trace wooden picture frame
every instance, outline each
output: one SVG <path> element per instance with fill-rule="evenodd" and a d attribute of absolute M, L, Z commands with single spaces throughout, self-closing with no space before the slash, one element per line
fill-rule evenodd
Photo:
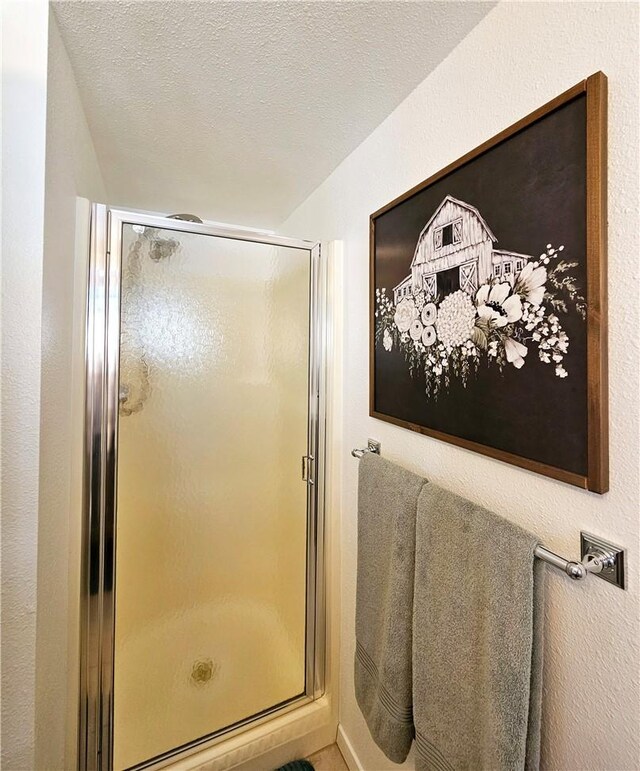
<path fill-rule="evenodd" d="M 579 83 L 370 215 L 370 416 L 600 494 L 608 490 L 608 383 L 607 382 L 607 77 L 599 71 Z M 570 430 L 554 437 L 550 432 L 556 429 L 555 425 L 546 427 L 546 435 L 541 433 L 535 452 L 518 452 L 517 431 L 510 432 L 507 418 L 503 424 L 493 405 L 487 406 L 486 390 L 482 378 L 498 376 L 484 374 L 492 370 L 489 362 L 487 368 L 477 369 L 474 381 L 465 381 L 463 392 L 453 376 L 448 381 L 455 393 L 451 396 L 429 398 L 429 406 L 418 402 L 420 388 L 425 389 L 419 378 L 433 378 L 432 365 L 424 364 L 439 321 L 433 321 L 434 326 L 427 335 L 428 313 L 425 321 L 417 307 L 431 298 L 434 315 L 438 298 L 448 299 L 448 294 L 438 294 L 437 283 L 452 270 L 440 267 L 440 272 L 428 275 L 419 271 L 435 270 L 434 265 L 444 264 L 444 257 L 425 256 L 418 262 L 418 249 L 425 244 L 424 250 L 442 250 L 443 245 L 462 251 L 464 243 L 455 246 L 455 240 L 460 241 L 462 225 L 440 225 L 438 234 L 434 229 L 438 221 L 436 215 L 450 207 L 448 217 L 460 216 L 459 223 L 467 210 L 470 216 L 486 225 L 478 208 L 462 199 L 462 195 L 442 195 L 447 184 L 466 189 L 461 179 L 471 181 L 469 189 L 475 189 L 474 168 L 484 168 L 483 176 L 477 185 L 491 196 L 491 187 L 487 183 L 491 176 L 491 163 L 505 170 L 505 176 L 518 166 L 517 157 L 523 157 L 523 175 L 536 169 L 531 189 L 544 189 L 547 192 L 529 193 L 527 184 L 523 188 L 523 197 L 532 196 L 529 202 L 517 201 L 514 208 L 531 212 L 531 202 L 540 201 L 545 194 L 549 202 L 549 216 L 538 215 L 540 222 L 555 222 L 553 185 L 560 179 L 557 161 L 555 167 L 546 171 L 547 151 L 535 155 L 535 147 L 551 148 L 554 143 L 553 125 L 569 126 L 558 133 L 560 145 L 563 142 L 568 147 L 582 144 L 584 147 L 576 147 L 576 157 L 584 160 L 584 167 L 580 171 L 574 161 L 567 175 L 579 181 L 557 196 L 566 196 L 559 201 L 571 200 L 566 205 L 576 232 L 574 262 L 564 261 L 563 265 L 574 265 L 587 285 L 582 288 L 581 307 L 577 301 L 574 308 L 580 311 L 581 322 L 571 308 L 567 308 L 567 320 L 577 331 L 575 348 L 580 350 L 572 352 L 572 342 L 566 335 L 560 342 L 564 345 L 547 368 L 541 364 L 549 358 L 544 350 L 536 349 L 541 360 L 535 359 L 533 343 L 515 348 L 503 330 L 509 330 L 507 311 L 500 304 L 503 296 L 496 289 L 496 300 L 482 304 L 479 290 L 473 298 L 479 282 L 477 274 L 470 277 L 470 295 L 479 318 L 482 311 L 489 319 L 478 334 L 480 344 L 474 354 L 469 340 L 469 348 L 477 359 L 479 351 L 497 351 L 487 341 L 494 335 L 504 341 L 504 351 L 500 347 L 500 376 L 510 378 L 514 384 L 516 372 L 509 365 L 523 368 L 518 373 L 531 372 L 526 381 L 531 390 L 534 377 L 539 379 L 536 392 L 525 392 L 516 399 L 511 392 L 507 397 L 517 405 L 535 402 L 536 394 L 560 394 L 560 401 L 565 398 L 561 386 L 573 396 L 566 397 L 567 412 L 576 412 L 572 418 L 576 427 L 575 438 Z M 513 305 L 521 304 L 515 310 L 523 314 L 534 314 L 546 302 L 562 304 L 562 298 L 550 298 L 545 289 L 544 300 L 540 300 L 539 307 L 533 302 L 533 293 L 521 292 L 515 297 L 518 285 L 521 291 L 523 283 L 513 273 L 507 277 L 507 267 L 511 272 L 514 259 L 525 265 L 529 276 L 536 270 L 545 280 L 554 273 L 554 282 L 562 284 L 562 277 L 549 264 L 558 265 L 559 250 L 551 248 L 548 254 L 543 251 L 539 258 L 547 261 L 543 267 L 530 249 L 525 255 L 493 248 L 495 240 L 488 226 L 486 230 L 493 238 L 487 239 L 492 250 L 489 266 L 494 266 L 484 279 L 490 288 L 500 285 L 505 291 L 509 280 L 513 282 Z M 455 425 L 457 417 L 454 409 L 467 394 L 483 393 L 477 396 L 475 407 L 469 406 L 469 431 L 446 431 L 434 424 L 448 420 Z M 404 294 L 410 295 L 408 303 L 414 302 L 411 314 L 418 313 L 417 319 L 422 324 L 422 337 L 413 336 L 419 334 L 415 318 L 411 323 L 409 339 L 405 326 L 393 326 L 388 319 L 396 319 Z M 397 266 L 401 263 L 405 269 L 410 256 L 410 243 L 416 244 L 410 274 L 395 287 L 392 303 L 386 293 L 391 288 L 377 283 L 379 273 L 388 277 L 401 270 Z M 471 425 L 478 415 L 493 412 L 493 423 L 504 431 L 501 447 L 498 441 L 494 447 L 491 440 L 480 441 L 472 434 L 487 435 L 487 420 L 479 428 Z M 406 366 L 412 361 L 411 339 L 418 351 L 419 371 L 412 379 L 403 370 L 400 356 L 402 344 Z M 553 454 L 553 442 L 571 444 L 559 461 L 545 461 L 545 453 Z M 524 359 L 517 353 L 524 348 L 530 347 L 529 369 L 523 367 Z M 563 352 L 569 362 L 570 356 L 575 356 L 573 372 L 567 373 L 564 368 Z M 518 214 L 504 216 L 509 227 L 503 228 L 517 234 L 517 229 L 512 225 Z M 511 141 L 526 152 L 514 157 L 515 150 L 506 148 Z M 414 410 L 417 416 L 423 408 L 429 419 L 418 416 L 414 419 L 409 404 L 420 406 Z M 490 209 L 504 211 L 505 205 L 491 201 Z M 444 312 L 441 299 L 437 319 L 442 319 L 444 336 Z M 462 304 L 468 303 L 462 296 L 461 282 L 453 293 L 460 296 Z M 544 410 L 537 408 L 537 415 L 543 424 L 546 417 Z M 421 215 L 427 224 L 418 232 L 417 224 Z M 441 204 L 434 208 L 434 197 L 439 189 Z M 470 275 L 475 270 L 469 262 L 465 267 Z M 495 174 L 494 189 L 499 186 L 500 176 Z M 511 167 L 503 159 L 511 152 Z M 548 378 L 554 367 L 558 379 Z M 441 412 L 437 406 L 437 398 L 443 399 Z M 458 345 L 450 336 L 446 344 Z M 419 202 L 432 200 L 429 208 Z M 527 418 L 536 431 L 536 422 Z M 514 405 L 510 415 L 518 415 Z M 584 133 L 578 122 L 584 120 Z M 552 413 L 556 402 L 549 404 Z M 549 383 L 548 389 L 539 383 Z M 440 332 L 436 335 L 440 346 Z M 380 304 L 380 297 L 387 298 Z M 492 324 L 504 324 L 502 328 Z M 399 314 L 404 325 L 404 316 Z"/>

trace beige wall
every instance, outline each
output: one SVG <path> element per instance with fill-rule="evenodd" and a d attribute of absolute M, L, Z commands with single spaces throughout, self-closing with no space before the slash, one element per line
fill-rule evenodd
<path fill-rule="evenodd" d="M 363 142 L 279 229 L 284 233 L 324 239 L 342 238 L 345 245 L 345 308 L 342 566 L 341 728 L 367 771 L 395 768 L 374 745 L 355 702 L 352 676 L 356 554 L 356 464 L 347 451 L 373 437 L 382 441 L 382 454 L 538 533 L 543 543 L 563 554 L 578 555 L 580 529 L 596 532 L 628 547 L 629 588 L 625 593 L 593 578 L 578 586 L 556 571 L 549 576 L 544 709 L 543 762 L 545 768 L 632 771 L 639 765 L 638 690 L 640 620 L 638 602 L 639 521 L 638 444 L 639 373 L 638 330 L 638 5 L 629 3 L 501 3 L 463 40 L 445 61 Z M 599 68 L 608 75 L 610 88 L 609 153 L 610 255 L 611 492 L 601 497 L 368 418 L 368 220 L 369 214 Z"/>

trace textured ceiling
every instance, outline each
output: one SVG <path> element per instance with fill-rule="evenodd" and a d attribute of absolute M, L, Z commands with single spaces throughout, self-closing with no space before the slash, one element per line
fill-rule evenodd
<path fill-rule="evenodd" d="M 433 70 L 494 5 L 486 2 L 379 2 L 279 0 L 196 1 L 188 0 L 60 0 L 53 5 L 71 60 L 112 204 L 165 212 L 190 211 L 205 218 L 266 227 L 277 225 Z"/>

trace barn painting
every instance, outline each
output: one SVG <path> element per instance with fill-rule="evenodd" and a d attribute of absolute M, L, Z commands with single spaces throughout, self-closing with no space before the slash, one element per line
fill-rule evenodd
<path fill-rule="evenodd" d="M 606 221 L 601 210 L 586 218 L 601 189 L 595 184 L 602 165 L 602 74 L 592 77 L 371 215 L 371 353 L 370 416 L 600 492 L 606 490 L 606 435 L 601 410 L 606 382 L 591 375 L 602 372 L 601 361 L 607 348 L 599 327 L 602 319 L 602 233 Z"/>
<path fill-rule="evenodd" d="M 454 377 L 466 388 L 471 377 L 476 376 L 482 365 L 496 367 L 501 373 L 505 367 L 523 368 L 531 351 L 537 352 L 538 362 L 551 367 L 556 377 L 563 379 L 570 375 L 564 364 L 571 342 L 560 317 L 570 309 L 585 318 L 585 299 L 578 281 L 572 275 L 578 263 L 565 258 L 563 243 L 556 248 L 550 242 L 537 257 L 518 252 L 495 249 L 497 239 L 478 209 L 470 204 L 447 194 L 419 234 L 408 274 L 393 290 L 393 303 L 389 300 L 386 287 L 376 289 L 375 334 L 388 353 L 396 346 L 404 351 L 409 368 L 424 370 L 426 396 L 437 399 L 442 389 L 448 389 Z"/>

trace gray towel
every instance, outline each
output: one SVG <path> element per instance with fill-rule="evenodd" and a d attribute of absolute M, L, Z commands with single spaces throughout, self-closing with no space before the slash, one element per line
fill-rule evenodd
<path fill-rule="evenodd" d="M 374 740 L 390 760 L 400 763 L 407 757 L 413 737 L 412 699 L 411 644 L 417 498 L 425 480 L 373 454 L 366 453 L 359 463 L 358 514 L 358 551 L 356 617 L 355 690 L 358 703 Z"/>
<path fill-rule="evenodd" d="M 418 501 L 413 642 L 413 703 L 416 738 L 416 771 L 508 771 L 539 768 L 542 653 L 543 564 L 534 558 L 535 537 L 500 517 L 430 483 L 424 487 Z"/>

